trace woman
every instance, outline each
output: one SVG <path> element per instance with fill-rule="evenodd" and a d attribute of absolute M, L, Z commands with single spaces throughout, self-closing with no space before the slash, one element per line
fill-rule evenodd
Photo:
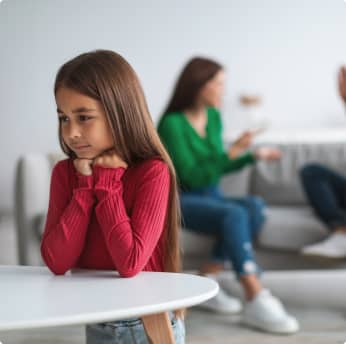
<path fill-rule="evenodd" d="M 281 302 L 262 287 L 258 277 L 259 269 L 255 261 L 252 246 L 252 240 L 258 233 L 264 220 L 263 212 L 264 204 L 260 198 L 252 196 L 240 198 L 226 198 L 217 186 L 222 175 L 236 171 L 260 159 L 273 160 L 280 158 L 280 151 L 267 147 L 258 148 L 253 152 L 244 152 L 251 144 L 253 133 L 247 131 L 225 153 L 222 142 L 222 125 L 219 110 L 224 88 L 225 74 L 222 66 L 216 62 L 205 58 L 193 58 L 184 68 L 178 80 L 172 97 L 160 121 L 158 128 L 160 136 L 174 163 L 181 189 L 180 197 L 183 219 L 185 227 L 198 233 L 212 235 L 217 239 L 213 254 L 212 261 L 201 269 L 202 274 L 213 276 L 222 270 L 224 261 L 230 260 L 244 290 L 246 299 L 244 310 L 244 322 L 249 325 L 273 333 L 295 333 L 299 326 L 295 318 L 287 314 Z M 241 310 L 241 303 L 221 290 L 215 298 L 205 304 L 206 308 L 225 313 L 233 313 Z"/>

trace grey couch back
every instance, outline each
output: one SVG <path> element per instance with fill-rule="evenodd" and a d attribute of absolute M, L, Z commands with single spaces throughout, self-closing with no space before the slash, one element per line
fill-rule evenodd
<path fill-rule="evenodd" d="M 338 143 L 288 143 L 274 145 L 282 151 L 282 157 L 279 161 L 269 162 L 259 161 L 253 166 L 245 169 L 238 173 L 235 173 L 224 177 L 221 183 L 223 190 L 229 195 L 241 195 L 252 194 L 260 196 L 264 198 L 268 204 L 283 205 L 299 205 L 307 203 L 304 194 L 299 177 L 299 173 L 302 167 L 309 163 L 319 163 L 343 174 L 346 172 L 346 144 Z"/>

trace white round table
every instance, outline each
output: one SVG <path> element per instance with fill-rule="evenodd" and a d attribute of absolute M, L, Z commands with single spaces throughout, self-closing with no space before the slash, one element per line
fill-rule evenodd
<path fill-rule="evenodd" d="M 55 276 L 45 267 L 9 266 L 0 266 L 0 330 L 24 329 L 65 325 L 86 324 L 137 317 L 166 312 L 199 304 L 211 298 L 217 294 L 219 286 L 216 282 L 207 278 L 190 274 L 153 272 L 143 272 L 132 278 L 120 278 L 116 271 L 77 270 L 68 273 L 63 276 Z"/>

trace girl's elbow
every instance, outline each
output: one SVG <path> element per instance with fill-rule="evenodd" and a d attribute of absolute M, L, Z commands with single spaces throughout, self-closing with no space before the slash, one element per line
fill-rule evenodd
<path fill-rule="evenodd" d="M 60 264 L 56 262 L 55 262 L 46 255 L 44 251 L 41 251 L 41 254 L 42 258 L 46 265 L 53 274 L 58 275 L 64 275 L 69 269 L 69 267 L 64 264 Z"/>
<path fill-rule="evenodd" d="M 133 268 L 128 268 L 124 269 L 122 268 L 118 269 L 119 275 L 123 278 L 130 278 L 135 276 L 143 270 L 139 267 L 135 267 Z"/>
<path fill-rule="evenodd" d="M 70 269 L 58 267 L 49 267 L 49 268 L 54 274 L 55 275 L 65 275 L 65 273 Z"/>
<path fill-rule="evenodd" d="M 68 267 L 60 264 L 56 264 L 49 262 L 45 261 L 46 264 L 50 271 L 55 275 L 64 275 L 69 269 Z"/>

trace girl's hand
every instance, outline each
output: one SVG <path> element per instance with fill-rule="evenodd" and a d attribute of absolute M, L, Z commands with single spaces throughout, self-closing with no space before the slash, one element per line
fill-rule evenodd
<path fill-rule="evenodd" d="M 346 103 L 346 66 L 344 66 L 340 68 L 338 76 L 338 79 L 339 93 L 344 102 Z"/>
<path fill-rule="evenodd" d="M 83 175 L 89 176 L 92 175 L 92 165 L 93 161 L 92 159 L 80 158 L 76 158 L 78 159 L 74 159 L 73 162 L 74 166 L 79 173 Z"/>
<path fill-rule="evenodd" d="M 236 158 L 241 154 L 245 151 L 244 150 L 248 149 L 252 143 L 255 133 L 254 133 L 250 131 L 246 131 L 233 143 L 228 152 L 228 155 L 230 159 L 232 159 Z"/>
<path fill-rule="evenodd" d="M 115 168 L 122 167 L 126 169 L 128 167 L 127 163 L 120 158 L 115 152 L 114 150 L 110 150 L 103 153 L 94 159 L 93 164 L 94 165 L 96 165 L 107 168 Z"/>
<path fill-rule="evenodd" d="M 271 161 L 280 159 L 282 155 L 281 151 L 279 149 L 268 147 L 259 147 L 261 148 L 257 148 L 254 152 L 256 158 L 260 160 L 267 160 Z"/>

